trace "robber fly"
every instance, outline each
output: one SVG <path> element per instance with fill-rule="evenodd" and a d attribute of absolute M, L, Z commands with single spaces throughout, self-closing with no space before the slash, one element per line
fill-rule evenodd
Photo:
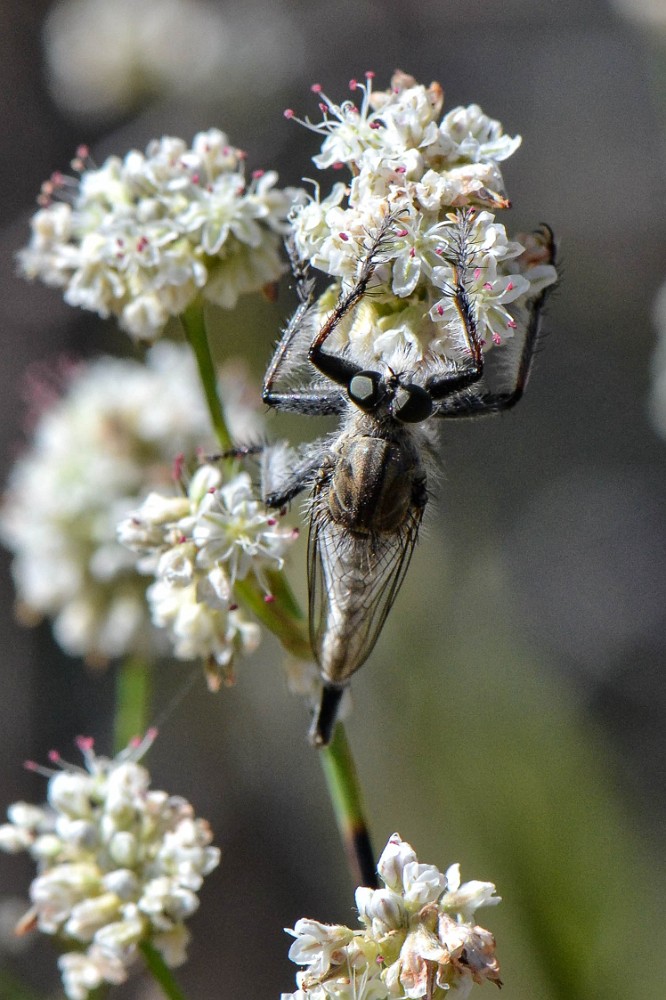
<path fill-rule="evenodd" d="M 264 499 L 269 507 L 282 508 L 304 490 L 310 489 L 308 557 L 309 615 L 310 639 L 323 681 L 322 697 L 310 734 L 314 745 L 327 745 L 333 733 L 340 699 L 353 674 L 369 657 L 406 573 L 427 504 L 428 480 L 434 463 L 436 439 L 433 418 L 462 417 L 493 413 L 512 407 L 520 398 L 528 379 L 545 293 L 529 302 L 521 333 L 490 355 L 501 355 L 501 373 L 493 373 L 494 364 L 484 354 L 467 285 L 473 253 L 469 240 L 472 214 L 462 211 L 450 259 L 453 275 L 450 292 L 460 324 L 463 349 L 450 359 L 429 353 L 414 370 L 396 371 L 387 366 L 367 367 L 354 360 L 348 347 L 337 353 L 326 348 L 332 333 L 365 295 L 395 221 L 389 213 L 376 235 L 368 239 L 353 287 L 340 295 L 334 309 L 318 331 L 312 329 L 314 283 L 303 264 L 292 256 L 300 302 L 276 349 L 263 383 L 263 401 L 281 410 L 311 415 L 335 414 L 342 420 L 336 436 L 316 442 L 297 454 L 289 452 L 289 469 L 276 463 L 268 451 L 264 472 Z M 545 226 L 532 237 L 546 263 L 555 261 L 552 232 Z M 276 388 L 283 378 L 288 387 Z"/>

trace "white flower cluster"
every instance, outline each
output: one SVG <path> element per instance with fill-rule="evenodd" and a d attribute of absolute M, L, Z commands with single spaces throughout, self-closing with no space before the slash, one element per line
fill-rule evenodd
<path fill-rule="evenodd" d="M 210 685 L 217 688 L 221 677 L 227 682 L 233 682 L 233 659 L 236 653 L 248 654 L 258 646 L 260 635 L 258 626 L 246 620 L 239 609 L 234 590 L 238 582 L 252 575 L 265 593 L 265 601 L 273 600 L 263 573 L 267 569 L 281 570 L 286 549 L 298 536 L 298 530 L 281 527 L 276 519 L 254 495 L 249 475 L 241 471 L 226 482 L 220 467 L 204 464 L 193 474 L 186 496 L 166 496 L 156 493 L 149 494 L 142 506 L 120 523 L 117 538 L 140 555 L 138 570 L 156 576 L 147 593 L 154 624 L 168 629 L 177 657 L 185 660 L 202 658 L 207 664 Z"/>
<path fill-rule="evenodd" d="M 509 207 L 499 164 L 517 149 L 521 138 L 504 136 L 500 123 L 487 117 L 477 105 L 455 108 L 439 120 L 444 96 L 438 83 L 426 88 L 404 73 L 396 73 L 388 92 L 372 92 L 372 74 L 367 73 L 365 85 L 352 80 L 351 88 L 363 94 L 360 108 L 350 101 L 338 106 L 321 93 L 319 85 L 312 88 L 320 97 L 324 120 L 316 125 L 308 120 L 301 123 L 325 137 L 315 163 L 319 168 L 348 166 L 353 176 L 349 185 L 338 182 L 323 200 L 318 192 L 293 212 L 294 241 L 301 257 L 346 286 L 353 284 L 369 236 L 378 233 L 388 216 L 395 220 L 378 254 L 372 295 L 364 298 L 352 321 L 337 334 L 371 357 L 391 360 L 398 353 L 420 359 L 427 349 L 445 353 L 459 344 L 460 315 L 451 292 L 459 270 L 461 219 L 472 221 L 466 236 L 464 283 L 475 314 L 479 337 L 489 347 L 511 336 L 517 324 L 513 306 L 531 300 L 558 277 L 550 264 L 536 270 L 520 261 L 522 244 L 508 240 L 504 226 L 496 222 L 491 210 Z M 322 315 L 329 313 L 340 289 L 333 285 L 317 304 Z"/>
<path fill-rule="evenodd" d="M 55 752 L 50 755 L 53 762 L 65 768 L 52 774 L 48 786 L 48 805 L 40 808 L 20 801 L 8 809 L 10 823 L 0 826 L 0 849 L 9 853 L 27 850 L 38 864 L 38 874 L 30 887 L 32 906 L 17 929 L 24 932 L 35 927 L 45 933 L 57 936 L 68 950 L 58 959 L 65 990 L 70 1000 L 84 1000 L 100 983 L 123 983 L 142 943 L 149 943 L 161 953 L 167 965 L 176 967 L 185 961 L 189 935 L 184 922 L 198 909 L 198 892 L 205 876 L 218 867 L 220 851 L 211 845 L 211 830 L 204 820 L 196 819 L 191 805 L 185 799 L 150 789 L 150 774 L 137 761 L 154 737 L 151 733 L 143 743 L 129 748 L 113 760 L 95 756 L 91 739 L 77 741 L 84 757 L 86 769 L 63 765 Z"/>
<path fill-rule="evenodd" d="M 282 1000 L 377 1000 L 427 997 L 436 1000 L 451 996 L 466 998 L 474 985 L 488 980 L 501 986 L 494 937 L 472 921 L 476 908 L 501 902 L 492 883 L 473 881 L 461 884 L 458 864 L 451 866 L 444 875 L 435 866 L 420 864 L 412 847 L 395 833 L 390 839 L 376 867 L 385 887 L 377 890 L 361 887 L 355 893 L 362 930 L 354 930 L 342 925 L 326 925 L 310 919 L 300 919 L 289 933 L 296 938 L 288 954 L 292 961 L 306 968 L 297 974 L 298 991 L 282 995 Z"/>
<path fill-rule="evenodd" d="M 97 663 L 129 653 L 154 656 L 157 634 L 149 624 L 145 599 L 146 580 L 136 572 L 134 557 L 116 540 L 117 522 L 151 490 L 171 483 L 171 465 L 179 452 L 192 453 L 198 447 L 212 447 L 214 440 L 190 349 L 163 341 L 148 352 L 145 364 L 107 357 L 69 370 L 66 396 L 47 401 L 36 423 L 32 444 L 12 470 L 0 515 L 2 541 L 14 554 L 12 568 L 21 616 L 26 623 L 44 616 L 52 617 L 55 637 L 65 651 Z M 239 395 L 243 380 L 236 371 L 229 383 L 222 377 L 223 396 L 230 401 L 226 413 L 232 432 L 244 437 L 261 434 L 257 419 Z M 35 386 L 37 397 L 54 392 L 47 386 Z"/>
<path fill-rule="evenodd" d="M 220 66 L 225 64 L 230 41 L 226 21 L 217 7 L 205 0 L 118 0 L 111 6 L 103 0 L 57 0 L 48 11 L 43 34 L 50 89 L 60 106 L 76 115 L 103 119 L 128 112 L 144 98 L 175 94 L 200 98 L 202 89 L 221 84 Z"/>
<path fill-rule="evenodd" d="M 23 274 L 64 290 L 65 301 L 105 316 L 113 315 L 134 338 L 151 341 L 161 334 L 169 317 L 181 314 L 199 295 L 225 308 L 233 308 L 241 294 L 256 291 L 276 280 L 284 270 L 278 251 L 286 217 L 298 192 L 294 189 L 276 189 L 277 173 L 256 171 L 247 185 L 244 172 L 244 153 L 230 146 L 224 132 L 214 129 L 196 135 L 190 148 L 180 139 L 167 137 L 151 142 L 144 154 L 134 149 L 122 159 L 110 156 L 98 170 L 87 164 L 87 150 L 81 149 L 72 166 L 81 172 L 79 182 L 56 174 L 43 187 L 41 201 L 45 206 L 33 216 L 31 244 L 18 255 Z"/>

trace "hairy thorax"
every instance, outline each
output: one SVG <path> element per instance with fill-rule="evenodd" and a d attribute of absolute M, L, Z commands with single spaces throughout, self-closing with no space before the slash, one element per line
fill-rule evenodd
<path fill-rule="evenodd" d="M 330 514 L 334 522 L 352 532 L 360 534 L 392 533 L 400 530 L 424 490 L 425 474 L 410 442 L 363 435 L 342 439 L 329 480 L 327 502 Z"/>

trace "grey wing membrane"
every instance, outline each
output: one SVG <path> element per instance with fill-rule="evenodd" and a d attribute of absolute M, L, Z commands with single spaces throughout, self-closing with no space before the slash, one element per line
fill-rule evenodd
<path fill-rule="evenodd" d="M 422 508 L 414 508 L 403 527 L 397 532 L 386 534 L 369 534 L 351 533 L 332 520 L 329 514 L 318 510 L 315 496 L 314 513 L 311 521 L 308 545 L 309 617 L 311 644 L 324 678 L 332 684 L 345 684 L 370 655 L 404 578 L 413 552 L 423 514 Z"/>

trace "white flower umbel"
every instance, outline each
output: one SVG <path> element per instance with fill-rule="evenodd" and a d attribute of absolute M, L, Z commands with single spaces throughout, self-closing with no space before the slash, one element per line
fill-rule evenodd
<path fill-rule="evenodd" d="M 311 919 L 300 919 L 289 933 L 295 938 L 288 957 L 303 968 L 297 975 L 298 991 L 282 995 L 282 1000 L 379 1000 L 404 998 L 442 1000 L 447 996 L 466 997 L 474 984 L 489 981 L 501 986 L 493 936 L 472 921 L 477 908 L 501 902 L 492 883 L 474 881 L 461 884 L 459 866 L 454 864 L 443 874 L 435 866 L 420 864 L 412 847 L 395 834 L 389 840 L 376 868 L 385 887 L 377 890 L 361 887 L 356 890 L 356 903 L 362 928 L 353 930 L 342 925 L 327 925 Z"/>
<path fill-rule="evenodd" d="M 194 98 L 203 89 L 221 85 L 220 67 L 226 63 L 230 41 L 226 20 L 219 9 L 205 0 L 117 0 L 111 5 L 102 0 L 59 0 L 49 9 L 44 28 L 44 43 L 50 91 L 63 109 L 77 116 L 101 119 L 129 112 L 143 99 L 174 94 Z"/>
<path fill-rule="evenodd" d="M 112 156 L 98 168 L 93 167 L 83 147 L 71 165 L 80 173 L 79 181 L 57 174 L 42 187 L 41 208 L 33 218 L 31 243 L 18 256 L 23 275 L 63 289 L 66 302 L 98 313 L 101 317 L 115 316 L 134 339 L 151 341 L 160 336 L 169 318 L 183 312 L 199 295 L 226 308 L 233 308 L 241 294 L 257 291 L 277 280 L 284 270 L 279 251 L 288 213 L 297 194 L 296 189 L 278 190 L 276 172 L 256 171 L 246 183 L 243 152 L 231 146 L 224 132 L 214 129 L 196 135 L 190 149 L 183 140 L 167 137 L 149 143 L 145 153 L 130 151 L 123 160 Z"/>
<path fill-rule="evenodd" d="M 230 684 L 233 680 L 233 661 L 237 653 L 248 654 L 258 646 L 260 635 L 258 626 L 243 619 L 234 590 L 238 582 L 252 576 L 264 592 L 266 602 L 272 600 L 265 574 L 266 570 L 281 570 L 286 549 L 298 536 L 298 530 L 280 526 L 275 515 L 269 512 L 254 494 L 249 475 L 243 472 L 226 479 L 220 467 L 205 463 L 195 472 L 189 483 L 186 495 L 173 497 L 151 492 L 142 506 L 122 521 L 118 529 L 119 541 L 139 554 L 139 571 L 154 574 L 155 581 L 147 590 L 154 624 L 168 629 L 176 657 L 187 660 L 201 658 L 207 663 L 210 686 L 217 687 L 221 678 Z"/>
<path fill-rule="evenodd" d="M 404 73 L 396 73 L 387 92 L 372 92 L 372 73 L 367 73 L 365 83 L 351 82 L 351 90 L 362 95 L 359 106 L 349 100 L 337 106 L 316 85 L 311 89 L 320 97 L 323 122 L 301 121 L 324 138 L 320 154 L 313 158 L 318 168 L 347 166 L 351 174 L 348 184 L 337 182 L 324 198 L 316 184 L 314 194 L 293 212 L 293 235 L 300 257 L 335 280 L 317 303 L 321 320 L 329 313 L 342 287 L 352 286 L 369 238 L 376 234 L 388 216 L 394 220 L 377 256 L 371 293 L 333 335 L 341 346 L 350 342 L 359 356 L 400 364 L 407 357 L 418 362 L 429 349 L 446 356 L 456 345 L 450 290 L 459 278 L 464 282 L 480 336 L 487 349 L 512 336 L 527 303 L 558 278 L 554 266 L 545 265 L 537 284 L 529 266 L 523 266 L 522 244 L 508 240 L 504 226 L 496 221 L 492 211 L 509 207 L 499 164 L 518 148 L 521 138 L 504 135 L 501 124 L 485 115 L 477 105 L 455 108 L 442 118 L 443 92 L 438 83 L 426 88 Z M 473 224 L 466 238 L 464 274 L 460 274 L 461 209 L 473 213 Z"/>
<path fill-rule="evenodd" d="M 44 616 L 52 618 L 56 639 L 67 653 L 84 656 L 93 664 L 130 653 L 154 656 L 159 635 L 150 626 L 145 599 L 146 579 L 136 572 L 135 559 L 116 539 L 117 521 L 153 489 L 164 488 L 172 481 L 172 463 L 179 452 L 191 454 L 198 447 L 212 447 L 214 440 L 190 350 L 164 341 L 148 351 L 146 364 L 106 357 L 66 372 L 67 393 L 59 399 L 39 398 L 55 391 L 46 384 L 35 384 L 36 404 L 41 406 L 30 447 L 13 467 L 0 516 L 2 540 L 14 555 L 12 568 L 22 620 L 29 622 Z M 235 370 L 227 416 L 233 433 L 260 435 L 259 417 L 249 411 L 241 395 L 243 379 Z"/>
<path fill-rule="evenodd" d="M 85 768 L 64 765 L 55 752 L 49 756 L 58 769 L 50 772 L 31 764 L 31 769 L 50 774 L 46 807 L 37 807 L 19 802 L 8 809 L 9 823 L 0 827 L 0 849 L 13 854 L 25 849 L 37 863 L 38 873 L 30 888 L 32 907 L 19 924 L 19 933 L 35 928 L 57 937 L 65 950 L 58 962 L 69 1000 L 83 1000 L 102 983 L 124 983 L 142 942 L 156 947 L 169 967 L 183 963 L 189 934 L 183 922 L 198 908 L 198 892 L 205 878 L 219 863 L 220 851 L 211 845 L 212 834 L 205 820 L 195 818 L 192 806 L 182 797 L 150 789 L 150 773 L 138 762 L 155 737 L 151 732 L 142 743 L 133 745 L 113 759 L 96 756 L 90 738 L 76 741 L 84 757 Z"/>

